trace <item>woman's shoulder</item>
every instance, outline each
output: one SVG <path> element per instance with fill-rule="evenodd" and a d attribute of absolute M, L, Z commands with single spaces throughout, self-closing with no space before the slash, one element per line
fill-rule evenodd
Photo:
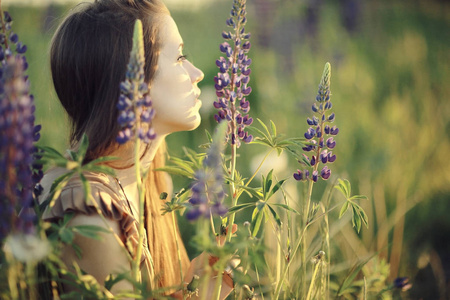
<path fill-rule="evenodd" d="M 60 180 L 67 171 L 63 168 L 51 168 L 44 176 L 41 182 L 43 188 L 43 192 L 38 201 L 45 206 L 42 219 L 51 221 L 63 218 L 64 214 L 73 212 L 89 215 L 100 212 L 107 217 L 117 220 L 122 219 L 126 206 L 118 185 L 114 178 L 103 173 L 89 172 L 84 172 L 83 175 L 87 180 L 87 184 L 83 183 L 79 175 L 76 174 L 60 183 L 60 188 L 55 191 L 51 191 L 54 183 Z"/>

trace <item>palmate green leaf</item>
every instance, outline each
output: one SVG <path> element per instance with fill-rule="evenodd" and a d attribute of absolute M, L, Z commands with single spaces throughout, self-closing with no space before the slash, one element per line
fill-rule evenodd
<path fill-rule="evenodd" d="M 98 164 L 106 162 L 118 160 L 119 158 L 120 157 L 110 156 L 103 156 L 91 161 L 86 165 L 94 164 Z"/>
<path fill-rule="evenodd" d="M 235 213 L 246 208 L 256 205 L 253 203 L 244 203 L 246 204 L 241 204 L 234 206 L 230 208 L 229 209 L 227 215 L 229 215 L 233 213 Z"/>
<path fill-rule="evenodd" d="M 260 200 L 255 203 L 256 208 L 260 211 L 262 211 L 267 204 L 267 202 L 265 201 Z"/>
<path fill-rule="evenodd" d="M 283 179 L 276 183 L 270 192 L 267 196 L 267 199 L 270 199 L 281 187 L 287 179 Z"/>
<path fill-rule="evenodd" d="M 101 236 L 98 234 L 102 232 L 105 233 L 111 233 L 107 229 L 100 226 L 88 225 L 77 225 L 79 226 L 75 226 L 71 227 L 72 231 L 86 237 L 97 240 L 101 240 Z"/>
<path fill-rule="evenodd" d="M 339 215 L 339 219 L 343 218 L 342 217 L 348 209 L 349 207 L 349 203 L 350 203 L 349 201 L 345 201 L 342 207 L 341 208 Z"/>
<path fill-rule="evenodd" d="M 89 181 L 88 181 L 83 173 L 79 173 L 80 179 L 82 183 L 84 193 L 84 197 L 85 201 L 91 200 L 91 189 Z"/>
<path fill-rule="evenodd" d="M 171 162 L 172 162 L 178 166 L 182 168 L 186 171 L 192 174 L 194 174 L 194 168 L 193 170 L 194 163 L 192 162 L 186 161 L 179 158 L 173 157 L 171 158 Z"/>
<path fill-rule="evenodd" d="M 60 158 L 68 160 L 66 159 L 68 158 L 63 157 L 65 156 L 53 148 L 45 146 L 35 146 L 40 150 L 44 152 L 40 153 L 43 157 L 54 158 Z"/>
<path fill-rule="evenodd" d="M 205 133 L 207 137 L 209 143 L 212 143 L 213 140 L 211 135 L 208 130 L 205 129 Z"/>
<path fill-rule="evenodd" d="M 280 228 L 282 224 L 282 223 L 280 218 L 277 212 L 268 204 L 267 206 L 273 217 L 277 223 Z"/>
<path fill-rule="evenodd" d="M 252 198 L 254 197 L 258 199 L 263 199 L 263 195 L 262 190 L 261 188 L 256 188 L 250 187 L 243 185 L 237 185 L 236 188 L 238 190 L 242 190 L 245 192 Z"/>
<path fill-rule="evenodd" d="M 78 156 L 76 152 L 72 150 L 70 150 L 70 149 L 66 151 L 71 161 L 76 162 L 78 162 Z"/>
<path fill-rule="evenodd" d="M 299 212 L 292 208 L 287 205 L 279 203 L 274 203 L 270 205 L 280 207 L 284 209 L 292 212 L 298 215 L 302 215 Z"/>
<path fill-rule="evenodd" d="M 187 158 L 194 164 L 193 167 L 195 169 L 200 169 L 202 166 L 202 162 L 204 158 L 207 155 L 204 153 L 198 153 L 195 151 L 189 148 L 185 147 L 183 147 L 183 150 Z"/>
<path fill-rule="evenodd" d="M 155 169 L 155 171 L 163 171 L 169 173 L 169 174 L 178 175 L 193 179 L 194 178 L 193 174 L 190 173 L 183 169 L 179 167 L 171 166 L 166 166 L 164 167 Z"/>
<path fill-rule="evenodd" d="M 74 233 L 71 229 L 64 226 L 60 228 L 58 233 L 59 237 L 63 243 L 70 244 L 68 245 L 72 244 L 74 237 Z"/>
<path fill-rule="evenodd" d="M 129 272 L 127 273 L 121 273 L 116 275 L 112 275 L 112 274 L 108 276 L 107 277 L 105 281 L 104 285 L 106 289 L 111 290 L 112 287 L 119 282 L 123 280 L 129 280 L 132 278 L 129 276 Z"/>
<path fill-rule="evenodd" d="M 266 137 L 267 137 L 268 140 L 272 141 L 271 134 L 271 133 L 268 128 L 264 123 L 263 121 L 258 118 L 257 119 L 260 124 L 265 130 L 267 133 Z"/>
<path fill-rule="evenodd" d="M 367 228 L 368 226 L 368 218 L 362 207 L 355 203 L 352 203 L 352 207 L 354 211 L 357 214 L 360 221 L 360 222 L 362 221 Z M 359 233 L 359 230 L 358 231 Z"/>
<path fill-rule="evenodd" d="M 354 226 L 359 234 L 361 227 L 361 220 L 360 216 L 357 212 L 357 211 L 353 205 L 352 206 L 352 211 L 353 213 L 352 220 L 353 228 Z"/>
<path fill-rule="evenodd" d="M 274 169 L 270 170 L 267 176 L 267 178 L 264 177 L 264 175 L 262 175 L 262 179 L 263 189 L 264 199 L 266 200 L 269 192 L 272 185 L 272 178 L 273 170 Z"/>
<path fill-rule="evenodd" d="M 277 136 L 277 132 L 275 123 L 271 120 L 270 121 L 270 125 L 272 132 L 272 136 L 275 137 Z"/>
<path fill-rule="evenodd" d="M 97 172 L 106 174 L 114 177 L 116 176 L 115 171 L 114 169 L 108 166 L 104 165 L 91 165 L 89 164 L 84 166 L 81 168 L 85 171 Z"/>
<path fill-rule="evenodd" d="M 54 200 L 58 198 L 62 190 L 65 186 L 70 178 L 76 172 L 74 171 L 70 171 L 60 176 L 56 179 L 54 181 L 51 186 L 49 196 L 39 205 L 39 209 L 41 212 L 45 210 L 48 205 L 51 209 L 52 208 L 54 204 Z"/>
<path fill-rule="evenodd" d="M 271 147 L 274 146 L 268 141 L 257 137 L 251 141 L 250 144 L 258 144 Z"/>
<path fill-rule="evenodd" d="M 349 199 L 351 196 L 351 186 L 349 181 L 345 179 L 344 180 L 340 179 L 338 179 L 338 185 L 335 186 L 335 188 L 339 190 L 343 194 L 346 199 Z"/>
<path fill-rule="evenodd" d="M 271 144 L 270 142 L 271 140 L 264 132 L 257 128 L 253 126 L 247 126 L 246 129 L 247 130 L 255 136 L 255 138 L 259 138 L 262 141 L 266 141 L 270 146 Z"/>
<path fill-rule="evenodd" d="M 89 144 L 89 140 L 86 134 L 83 134 L 79 144 L 79 148 L 77 152 L 77 159 L 73 159 L 81 164 L 85 157 Z"/>
<path fill-rule="evenodd" d="M 367 196 L 363 195 L 356 195 L 352 196 L 348 199 L 351 200 L 367 200 L 368 198 Z"/>
<path fill-rule="evenodd" d="M 252 218 L 250 229 L 251 229 L 252 235 L 254 237 L 257 235 L 261 225 L 262 220 L 264 216 L 264 215 L 263 211 L 258 209 L 259 208 L 255 208 L 253 213 Z"/>

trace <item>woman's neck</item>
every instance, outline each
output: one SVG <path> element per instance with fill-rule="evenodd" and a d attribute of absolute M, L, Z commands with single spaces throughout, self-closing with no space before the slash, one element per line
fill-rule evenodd
<path fill-rule="evenodd" d="M 109 155 L 120 158 L 109 165 L 115 170 L 116 178 L 119 182 L 128 200 L 133 208 L 133 213 L 137 213 L 138 202 L 139 196 L 137 187 L 135 158 L 134 143 L 128 142 L 131 144 L 122 146 Z M 158 149 L 164 141 L 165 136 L 158 136 L 148 144 L 141 143 L 140 160 L 140 164 L 141 170 L 146 171 L 151 168 L 152 162 Z"/>

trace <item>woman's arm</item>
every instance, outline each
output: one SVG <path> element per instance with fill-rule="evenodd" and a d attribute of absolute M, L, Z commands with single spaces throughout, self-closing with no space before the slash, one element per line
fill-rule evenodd
<path fill-rule="evenodd" d="M 96 278 L 99 283 L 103 285 L 108 274 L 116 274 L 128 271 L 131 273 L 131 266 L 127 256 L 127 250 L 123 247 L 112 233 L 99 232 L 101 240 L 92 239 L 78 234 L 75 235 L 74 242 L 81 250 L 81 259 L 77 256 L 74 250 L 71 246 L 67 246 L 64 250 L 61 258 L 69 269 L 73 271 L 73 263 L 76 262 L 82 270 Z M 77 214 L 69 221 L 68 226 L 89 225 L 99 226 L 108 230 L 112 229 L 117 236 L 122 235 L 118 222 L 108 219 L 104 219 L 98 215 L 91 215 Z M 133 290 L 133 286 L 127 281 L 123 280 L 114 285 L 111 292 L 114 294 L 121 290 Z M 68 292 L 76 289 L 66 284 L 63 289 Z"/>

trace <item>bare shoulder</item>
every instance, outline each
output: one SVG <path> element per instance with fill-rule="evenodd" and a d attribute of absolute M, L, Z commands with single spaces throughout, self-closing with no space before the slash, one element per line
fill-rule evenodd
<path fill-rule="evenodd" d="M 75 235 L 73 243 L 81 252 L 79 257 L 71 245 L 66 245 L 61 258 L 67 266 L 69 270 L 74 271 L 73 266 L 75 262 L 83 271 L 93 276 L 102 286 L 106 278 L 111 274 L 117 274 L 125 272 L 130 272 L 131 266 L 128 252 L 121 240 L 121 230 L 118 222 L 98 215 L 93 215 L 75 214 L 68 224 L 69 227 L 84 226 L 84 225 L 97 226 L 105 230 L 98 231 L 99 239 L 90 238 L 77 233 Z M 132 285 L 124 281 L 115 286 L 114 290 L 132 290 Z M 71 288 L 65 286 L 66 290 Z"/>

